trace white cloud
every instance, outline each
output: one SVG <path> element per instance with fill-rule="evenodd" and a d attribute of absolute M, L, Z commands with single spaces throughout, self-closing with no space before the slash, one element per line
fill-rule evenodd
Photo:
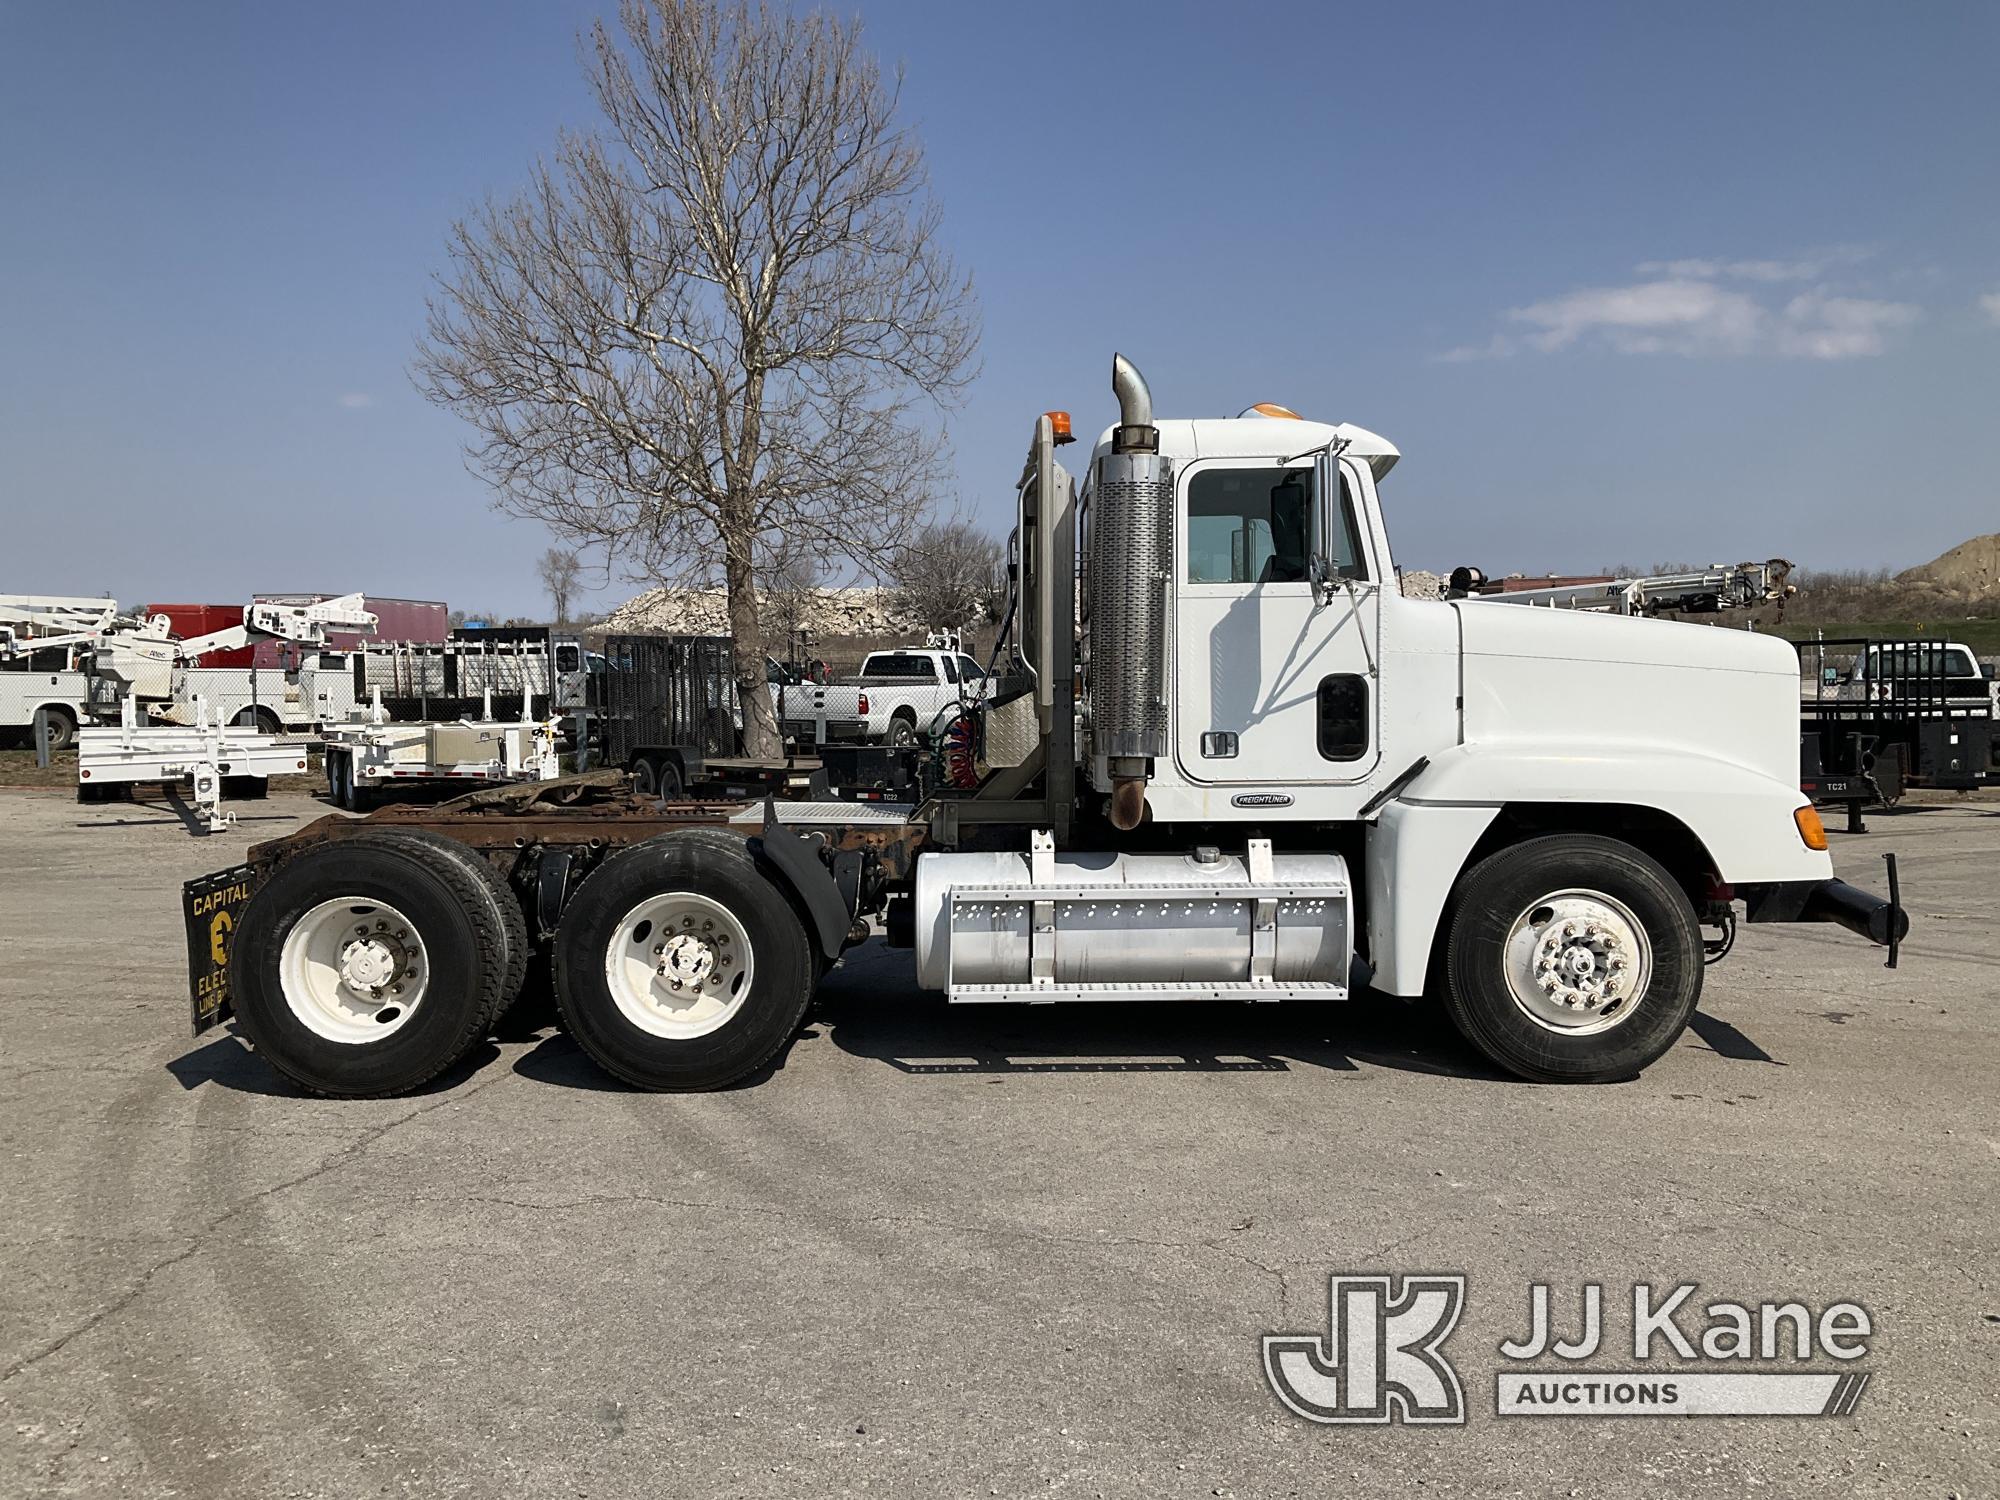
<path fill-rule="evenodd" d="M 1436 362 L 1449 363 L 1460 363 L 1509 357 L 1514 351 L 1514 341 L 1497 332 L 1485 345 L 1475 344 L 1455 347 L 1432 357 Z"/>
<path fill-rule="evenodd" d="M 1619 287 L 1583 289 L 1509 311 L 1508 318 L 1536 330 L 1528 335 L 1529 345 L 1546 353 L 1567 348 L 1587 338 L 1596 338 L 1621 353 L 1738 354 L 1753 352 L 1760 337 L 1765 312 L 1750 296 L 1702 280 L 1670 279 Z"/>
<path fill-rule="evenodd" d="M 1782 355 L 1826 360 L 1879 355 L 1885 351 L 1888 333 L 1913 325 L 1921 318 L 1921 310 L 1912 304 L 1847 297 L 1835 297 L 1816 291 L 1800 295 L 1787 304 L 1775 326 L 1775 350 Z"/>
<path fill-rule="evenodd" d="M 1468 344 L 1436 356 L 1440 361 L 1457 362 L 1505 357 L 1525 348 L 1549 354 L 1575 347 L 1598 347 L 1625 354 L 1720 358 L 1757 356 L 1832 360 L 1880 355 L 1895 332 L 1915 324 L 1923 314 L 1914 304 L 1834 294 L 1822 285 L 1797 293 L 1782 303 L 1761 300 L 1766 294 L 1723 284 L 1720 278 L 1691 272 L 1625 285 L 1581 289 L 1509 310 L 1505 318 L 1522 330 L 1517 338 L 1499 332 L 1486 344 Z M 1781 278 L 1733 273 L 1739 280 L 1773 282 Z"/>
<path fill-rule="evenodd" d="M 1983 294 L 1977 300 L 1977 304 L 1986 317 L 1996 325 L 2000 325 L 2000 290 Z"/>
<path fill-rule="evenodd" d="M 372 394 L 361 392 L 349 392 L 341 395 L 338 399 L 338 404 L 344 409 L 361 409 L 372 407 L 377 399 Z"/>
<path fill-rule="evenodd" d="M 1649 261 L 1636 266 L 1637 275 L 1657 278 L 1710 280 L 1733 279 L 1769 283 L 1816 280 L 1834 268 L 1857 264 L 1872 257 L 1874 252 L 1865 246 L 1837 246 L 1792 260 L 1699 258 Z"/>

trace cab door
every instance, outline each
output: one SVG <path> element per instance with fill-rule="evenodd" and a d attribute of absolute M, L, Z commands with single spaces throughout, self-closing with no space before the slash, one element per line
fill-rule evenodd
<path fill-rule="evenodd" d="M 1366 778 L 1380 759 L 1375 659 L 1379 595 L 1357 516 L 1358 476 L 1342 461 L 1324 453 L 1290 462 L 1234 458 L 1190 462 L 1177 475 L 1175 752 L 1180 769 L 1190 781 L 1214 785 L 1284 787 L 1355 782 Z"/>

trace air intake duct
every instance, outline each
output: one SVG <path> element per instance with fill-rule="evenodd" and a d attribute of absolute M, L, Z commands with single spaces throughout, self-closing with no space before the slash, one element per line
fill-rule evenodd
<path fill-rule="evenodd" d="M 1165 670 L 1168 590 L 1171 584 L 1173 484 L 1171 469 L 1159 453 L 1159 430 L 1153 425 L 1151 395 L 1140 372 L 1122 356 L 1115 356 L 1112 383 L 1120 405 L 1120 423 L 1113 431 L 1112 451 L 1099 459 L 1094 483 L 1090 567 L 1091 726 L 1095 753 L 1106 757 L 1113 786 L 1112 822 L 1120 828 L 1136 827 L 1143 814 L 1147 761 L 1169 754 Z"/>

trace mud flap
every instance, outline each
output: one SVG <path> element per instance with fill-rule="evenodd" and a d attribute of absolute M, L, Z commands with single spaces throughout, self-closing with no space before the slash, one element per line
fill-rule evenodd
<path fill-rule="evenodd" d="M 188 948 L 188 969 L 193 1034 L 198 1035 L 225 1019 L 230 1010 L 228 965 L 234 934 L 244 909 L 256 888 L 256 877 L 250 865 L 240 865 L 191 880 L 183 885 L 183 912 Z"/>

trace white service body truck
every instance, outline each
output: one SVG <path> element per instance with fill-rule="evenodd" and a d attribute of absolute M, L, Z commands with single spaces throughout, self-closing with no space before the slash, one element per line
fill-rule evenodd
<path fill-rule="evenodd" d="M 1120 357 L 1112 375 L 1121 415 L 1090 452 L 1080 488 L 1060 460 L 1068 416 L 1039 418 L 1018 490 L 1012 635 L 1026 678 L 988 696 L 976 784 L 933 787 L 906 805 L 829 800 L 666 803 L 590 777 L 306 827 L 185 888 L 197 1027 L 230 1010 L 260 1053 L 293 1079 L 331 1094 L 375 1094 L 416 1087 L 463 1053 L 519 989 L 530 949 L 546 948 L 563 1022 L 581 1048 L 612 1075 L 652 1089 L 719 1088 L 765 1065 L 798 1029 L 819 975 L 880 918 L 891 943 L 912 947 L 918 979 L 954 1003 L 1330 1002 L 1365 984 L 1390 995 L 1425 998 L 1501 1069 L 1542 1082 L 1628 1078 L 1677 1042 L 1737 921 L 1834 921 L 1892 950 L 1907 928 L 1891 867 L 1889 900 L 1836 881 L 1818 818 L 1798 788 L 1797 663 L 1787 643 L 1742 632 L 1400 595 L 1380 490 L 1398 450 L 1364 428 L 1249 412 L 1239 419 L 1158 421 L 1139 371 Z M 203 934 L 219 908 L 235 934 L 219 963 Z"/>
<path fill-rule="evenodd" d="M 46 724 L 49 749 L 64 750 L 74 746 L 79 726 L 89 722 L 89 679 L 83 671 L 71 669 L 20 669 L 0 664 L 0 732 L 16 738 L 35 733 L 38 719 Z"/>
<path fill-rule="evenodd" d="M 118 620 L 116 602 L 92 597 L 25 595 L 0 595 L 0 736 L 23 737 L 44 726 L 50 750 L 64 750 L 73 747 L 79 727 L 89 721 L 90 679 L 78 660 L 79 652 Z"/>

